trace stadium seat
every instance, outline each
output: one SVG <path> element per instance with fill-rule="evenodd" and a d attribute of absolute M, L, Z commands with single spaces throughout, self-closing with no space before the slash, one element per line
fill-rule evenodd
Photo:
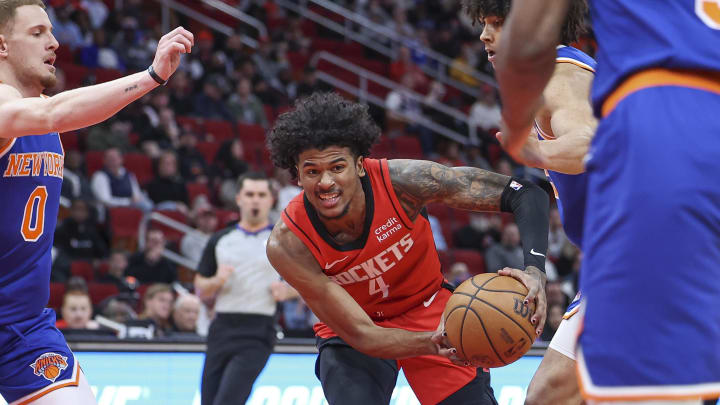
<path fill-rule="evenodd" d="M 466 249 L 454 249 L 451 251 L 452 259 L 452 263 L 460 262 L 465 263 L 468 267 L 471 275 L 486 273 L 484 256 L 476 250 Z"/>
<path fill-rule="evenodd" d="M 143 213 L 140 209 L 129 207 L 113 207 L 108 210 L 109 221 L 113 247 L 123 247 L 133 251 L 137 243 L 137 238 L 139 227 L 143 217 Z"/>
<path fill-rule="evenodd" d="M 235 132 L 232 123 L 228 121 L 222 120 L 205 120 L 205 132 L 213 137 L 215 141 L 221 141 L 235 137 Z"/>
<path fill-rule="evenodd" d="M 221 142 L 206 142 L 197 142 L 196 149 L 202 154 L 205 159 L 207 164 L 211 165 L 214 161 L 218 150 L 221 145 Z"/>
<path fill-rule="evenodd" d="M 205 195 L 209 200 L 211 197 L 210 192 L 207 184 L 203 183 L 187 183 L 186 186 L 188 192 L 188 196 L 190 204 L 192 205 L 196 198 L 201 195 Z"/>
<path fill-rule="evenodd" d="M 231 223 L 239 220 L 239 213 L 236 211 L 219 209 L 214 211 L 218 220 L 218 229 L 222 229 L 226 227 Z"/>
<path fill-rule="evenodd" d="M 85 153 L 85 161 L 88 177 L 91 177 L 95 171 L 102 169 L 103 165 L 104 155 L 104 151 L 89 151 Z"/>
<path fill-rule="evenodd" d="M 62 304 L 62 302 L 66 287 L 64 283 L 54 282 L 50 282 L 50 292 L 49 301 L 47 307 L 56 309 L 58 312 Z"/>
<path fill-rule="evenodd" d="M 205 131 L 204 128 L 204 123 L 201 118 L 184 116 L 177 116 L 176 120 L 180 127 L 188 127 L 194 133 L 198 135 L 204 136 Z"/>
<path fill-rule="evenodd" d="M 146 155 L 142 153 L 128 153 L 124 155 L 124 166 L 126 169 L 134 174 L 138 182 L 141 186 L 147 183 L 153 179 L 154 175 L 153 167 L 151 159 Z"/>
<path fill-rule="evenodd" d="M 411 159 L 423 159 L 423 154 L 422 149 L 419 141 L 416 137 L 412 136 L 400 136 L 393 139 L 394 147 L 396 153 L 398 157 L 406 158 Z"/>
<path fill-rule="evenodd" d="M 252 142 L 258 142 L 264 144 L 265 140 L 265 136 L 266 130 L 262 126 L 258 125 L 238 123 L 237 125 L 237 129 L 239 136 L 243 143 Z"/>
<path fill-rule="evenodd" d="M 76 260 L 71 262 L 70 269 L 70 275 L 75 276 L 82 277 L 86 282 L 90 282 L 94 281 L 94 271 L 91 263 L 87 261 L 81 260 Z"/>
<path fill-rule="evenodd" d="M 105 299 L 111 296 L 117 295 L 119 291 L 115 284 L 99 283 L 93 282 L 88 284 L 88 290 L 93 306 L 96 306 Z"/>
<path fill-rule="evenodd" d="M 77 131 L 70 131 L 60 134 L 61 142 L 62 142 L 63 150 L 66 152 L 70 150 L 78 150 L 79 143 Z"/>

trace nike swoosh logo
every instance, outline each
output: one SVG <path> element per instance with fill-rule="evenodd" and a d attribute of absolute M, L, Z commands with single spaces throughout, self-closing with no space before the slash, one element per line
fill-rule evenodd
<path fill-rule="evenodd" d="M 331 263 L 326 263 L 325 268 L 325 270 L 327 270 L 331 268 L 336 264 L 345 260 L 349 257 L 347 256 L 344 257 L 344 258 L 337 260 Z"/>
<path fill-rule="evenodd" d="M 534 249 L 531 249 L 530 253 L 533 255 L 545 257 L 545 255 L 541 253 L 534 251 Z"/>
<path fill-rule="evenodd" d="M 429 299 L 423 302 L 424 307 L 429 307 L 434 300 L 439 291 L 436 292 L 436 293 L 432 295 Z"/>

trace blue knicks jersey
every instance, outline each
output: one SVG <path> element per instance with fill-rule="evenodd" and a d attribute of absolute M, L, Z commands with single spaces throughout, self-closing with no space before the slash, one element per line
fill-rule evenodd
<path fill-rule="evenodd" d="M 0 325 L 17 322 L 40 314 L 48 301 L 51 264 L 51 250 L 58 212 L 64 165 L 64 153 L 58 133 L 51 134 L 14 138 L 0 150 L 0 194 L 3 202 L 0 214 Z"/>
<path fill-rule="evenodd" d="M 576 246 L 581 247 L 587 179 L 586 173 L 571 175 L 549 171 L 545 171 L 552 183 L 557 201 L 558 209 L 562 219 L 563 227 L 568 238 Z M 559 46 L 557 50 L 556 63 L 570 63 L 595 73 L 596 63 L 590 56 L 575 48 L 567 46 Z M 541 140 L 555 138 L 548 134 L 544 133 L 536 122 L 535 127 Z"/>
<path fill-rule="evenodd" d="M 678 69 L 720 70 L 720 0 L 591 0 L 591 9 L 594 32 L 598 43 L 597 57 L 599 66 L 593 86 L 592 99 L 595 113 L 599 118 L 603 102 L 616 87 L 626 78 L 633 73 L 651 67 Z"/>

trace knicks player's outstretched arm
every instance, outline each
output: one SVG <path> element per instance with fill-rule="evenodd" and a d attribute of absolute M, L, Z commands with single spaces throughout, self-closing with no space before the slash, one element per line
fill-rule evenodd
<path fill-rule="evenodd" d="M 594 76 L 592 72 L 570 63 L 556 63 L 555 70 L 551 79 L 543 92 L 544 104 L 540 115 L 549 118 L 549 125 L 555 139 L 550 140 L 538 141 L 537 134 L 533 131 L 523 149 L 529 150 L 543 158 L 544 163 L 536 166 L 540 168 L 566 174 L 577 174 L 585 172 L 584 159 L 597 126 L 597 121 L 594 116 L 590 102 L 590 90 Z M 498 137 L 503 143 L 504 134 L 498 132 Z M 533 165 L 532 162 L 520 161 L 527 165 Z"/>
<path fill-rule="evenodd" d="M 552 75 L 555 67 L 555 49 L 560 37 L 560 29 L 567 13 L 569 0 L 515 0 L 505 23 L 498 53 L 496 74 L 500 89 L 503 107 L 503 145 L 508 152 L 519 161 L 541 161 L 539 156 L 521 156 L 522 147 L 527 140 L 536 114 L 542 102 L 542 92 Z"/>
<path fill-rule="evenodd" d="M 340 286 L 325 276 L 316 260 L 306 246 L 287 227 L 281 219 L 275 226 L 267 244 L 267 256 L 271 263 L 281 276 L 299 293 L 316 316 L 355 349 L 373 357 L 397 359 L 422 355 L 437 354 L 449 357 L 449 349 L 443 348 L 431 342 L 432 332 L 413 332 L 402 329 L 378 327 L 354 299 Z"/>
<path fill-rule="evenodd" d="M 23 98 L 19 91 L 8 85 L 0 84 L 0 137 L 9 138 L 53 132 L 64 132 L 89 126 L 104 121 L 135 100 L 141 97 L 159 85 L 146 70 L 112 81 L 92 86 L 66 91 L 49 98 L 33 97 Z M 194 43 L 193 34 L 181 27 L 178 27 L 160 39 L 152 66 L 157 75 L 166 81 L 178 67 L 181 53 L 189 53 Z"/>
<path fill-rule="evenodd" d="M 542 331 L 546 315 L 546 301 L 544 289 L 545 279 L 544 268 L 548 243 L 549 221 L 549 197 L 544 191 L 532 183 L 473 167 L 448 167 L 431 161 L 398 159 L 388 161 L 391 181 L 395 192 L 402 206 L 410 218 L 414 220 L 426 204 L 436 202 L 443 203 L 454 208 L 475 211 L 504 211 L 513 213 L 521 235 L 524 254 L 525 272 L 517 270 L 501 271 L 500 274 L 510 275 L 519 279 L 528 287 L 529 291 L 526 301 L 536 299 L 536 310 L 531 320 L 537 327 L 538 336 Z"/>

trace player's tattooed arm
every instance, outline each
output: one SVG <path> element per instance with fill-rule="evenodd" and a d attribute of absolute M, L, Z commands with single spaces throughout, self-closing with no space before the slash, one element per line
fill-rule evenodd
<path fill-rule="evenodd" d="M 396 194 L 402 206 L 410 218 L 414 220 L 420 211 L 426 204 L 434 202 L 442 202 L 454 208 L 476 211 L 500 211 L 502 192 L 511 179 L 507 176 L 472 167 L 448 167 L 431 161 L 398 159 L 388 161 L 391 181 Z"/>

